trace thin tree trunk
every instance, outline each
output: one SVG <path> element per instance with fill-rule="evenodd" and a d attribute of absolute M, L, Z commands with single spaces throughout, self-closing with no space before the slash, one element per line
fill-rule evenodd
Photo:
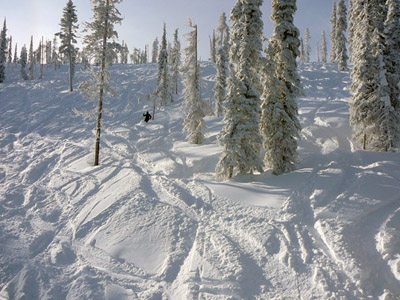
<path fill-rule="evenodd" d="M 98 114 L 97 121 L 96 136 L 95 153 L 94 166 L 98 166 L 99 164 L 100 141 L 101 131 L 102 106 L 103 106 L 104 84 L 104 74 L 106 66 L 106 48 L 107 42 L 108 20 L 108 12 L 109 0 L 107 0 L 106 3 L 107 9 L 105 17 L 105 22 L 104 29 L 105 29 L 103 37 L 102 54 L 101 68 L 100 87 L 99 95 Z"/>

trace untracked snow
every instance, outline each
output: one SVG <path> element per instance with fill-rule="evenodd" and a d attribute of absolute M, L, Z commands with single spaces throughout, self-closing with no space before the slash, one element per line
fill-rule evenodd
<path fill-rule="evenodd" d="M 0 85 L 0 288 L 0 299 L 119 299 L 180 300 L 199 299 L 400 299 L 400 154 L 361 151 L 350 141 L 349 110 L 349 75 L 328 64 L 300 64 L 300 73 L 305 95 L 297 100 L 302 128 L 297 171 L 274 177 L 269 170 L 262 175 L 240 176 L 228 181 L 216 181 L 214 170 L 223 149 L 217 143 L 217 136 L 222 127 L 222 118 L 206 117 L 206 142 L 202 145 L 188 144 L 182 131 L 184 115 L 180 108 L 182 97 L 156 112 L 156 119 L 145 123 L 141 114 L 153 106 L 143 99 L 156 88 L 157 65 L 116 65 L 109 68 L 119 98 L 108 100 L 104 107 L 110 112 L 104 117 L 99 167 L 93 167 L 94 133 L 95 120 L 86 121 L 74 115 L 73 110 L 92 110 L 95 104 L 86 102 L 78 92 L 68 92 L 68 73 L 66 65 L 57 71 L 45 67 L 43 80 L 22 81 L 18 70 L 8 68 L 5 82 Z M 213 64 L 202 62 L 201 67 L 203 100 L 207 102 L 213 88 L 215 73 Z M 76 83 L 86 80 L 88 75 L 77 67 Z"/>

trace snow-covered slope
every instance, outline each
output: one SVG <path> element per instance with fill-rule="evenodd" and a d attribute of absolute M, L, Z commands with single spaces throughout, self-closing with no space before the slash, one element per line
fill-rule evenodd
<path fill-rule="evenodd" d="M 73 109 L 88 110 L 95 106 L 83 100 L 79 92 L 67 92 L 67 68 L 57 71 L 45 68 L 44 80 L 21 81 L 17 71 L 8 70 L 6 82 L 0 85 L 0 288 L 0 299 L 183 299 L 400 299 L 400 154 L 358 151 L 350 141 L 351 131 L 348 121 L 349 76 L 329 65 L 307 64 L 299 66 L 305 94 L 299 101 L 300 117 L 303 127 L 298 170 L 275 178 L 269 171 L 261 175 L 243 176 L 224 182 L 216 182 L 213 172 L 221 151 L 216 142 L 217 135 L 222 126 L 220 118 L 207 117 L 207 141 L 202 147 L 186 143 L 182 128 L 183 114 L 179 109 L 180 99 L 156 114 L 156 120 L 144 124 L 142 114 L 153 106 L 140 98 L 154 90 L 157 71 L 154 64 L 139 66 L 112 66 L 111 71 L 119 97 L 108 101 L 105 107 L 110 111 L 104 121 L 99 167 L 92 167 L 94 140 L 93 135 L 94 121 L 85 121 L 73 114 Z M 215 73 L 211 64 L 202 63 L 203 93 L 207 98 L 211 93 Z M 82 81 L 87 75 L 78 71 L 75 80 Z"/>

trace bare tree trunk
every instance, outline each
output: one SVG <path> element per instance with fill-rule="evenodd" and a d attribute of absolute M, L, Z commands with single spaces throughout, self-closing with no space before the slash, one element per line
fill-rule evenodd
<path fill-rule="evenodd" d="M 363 150 L 366 150 L 366 133 L 364 133 L 363 138 Z"/>
<path fill-rule="evenodd" d="M 101 67 L 100 88 L 99 95 L 98 114 L 97 121 L 96 136 L 95 153 L 94 166 L 98 166 L 99 164 L 100 141 L 101 131 L 102 105 L 103 107 L 104 84 L 104 74 L 106 66 L 106 49 L 107 43 L 108 21 L 108 12 L 109 0 L 107 0 L 106 3 L 107 9 L 105 17 L 104 31 L 103 40 L 102 50 Z"/>

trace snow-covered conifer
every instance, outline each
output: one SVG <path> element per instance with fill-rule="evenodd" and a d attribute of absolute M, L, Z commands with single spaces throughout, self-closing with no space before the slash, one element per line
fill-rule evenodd
<path fill-rule="evenodd" d="M 214 29 L 212 37 L 210 37 L 210 61 L 214 63 L 216 62 L 216 38 L 215 31 Z"/>
<path fill-rule="evenodd" d="M 54 35 L 53 44 L 53 50 L 51 56 L 52 62 L 54 65 L 54 70 L 58 70 L 56 69 L 60 67 L 60 58 L 58 52 L 58 48 L 57 37 L 58 36 Z"/>
<path fill-rule="evenodd" d="M 277 175 L 294 170 L 297 157 L 297 142 L 301 128 L 298 116 L 298 109 L 296 99 L 301 94 L 301 85 L 297 70 L 296 58 L 299 54 L 299 32 L 293 23 L 294 15 L 297 8 L 295 0 L 272 0 L 272 19 L 274 22 L 274 31 L 266 51 L 266 59 L 264 89 L 262 97 L 264 101 L 262 105 L 262 119 L 260 128 L 262 133 L 266 152 L 264 160 L 267 166 L 272 170 L 273 174 Z"/>
<path fill-rule="evenodd" d="M 46 64 L 48 67 L 51 63 L 52 59 L 51 54 L 52 56 L 52 42 L 50 41 L 46 41 L 45 55 L 46 59 Z"/>
<path fill-rule="evenodd" d="M 184 50 L 184 59 L 181 66 L 183 89 L 184 102 L 183 103 L 183 110 L 186 114 L 184 121 L 184 131 L 188 132 L 188 136 L 187 138 L 190 143 L 197 144 L 203 143 L 205 126 L 204 119 L 205 115 L 204 108 L 204 104 L 201 98 L 200 91 L 199 69 L 197 55 L 197 25 L 193 24 L 189 18 L 188 26 L 194 29 L 194 30 L 186 34 L 187 45 Z"/>
<path fill-rule="evenodd" d="M 94 162 L 95 166 L 99 165 L 100 142 L 101 128 L 101 122 L 103 110 L 103 100 L 105 96 L 117 96 L 110 86 L 110 75 L 108 71 L 108 66 L 109 58 L 116 56 L 116 40 L 118 36 L 114 26 L 121 23 L 122 19 L 116 5 L 123 0 L 91 0 L 92 5 L 93 17 L 92 22 L 86 24 L 85 32 L 91 32 L 83 38 L 87 53 L 91 55 L 93 60 L 100 63 L 99 69 L 92 68 L 92 78 L 87 81 L 80 84 L 80 89 L 85 97 L 95 100 L 98 99 L 96 131 L 95 153 Z"/>
<path fill-rule="evenodd" d="M 8 52 L 7 63 L 8 65 L 12 63 L 12 36 L 10 36 L 8 43 Z"/>
<path fill-rule="evenodd" d="M 224 12 L 219 19 L 219 24 L 217 28 L 217 36 L 216 38 L 217 42 L 216 63 L 215 67 L 217 72 L 216 73 L 215 84 L 214 88 L 215 110 L 215 116 L 222 116 L 223 110 L 223 103 L 226 95 L 227 77 L 227 70 L 229 47 L 229 42 L 230 34 L 228 25 L 226 23 L 226 16 Z"/>
<path fill-rule="evenodd" d="M 304 45 L 303 38 L 300 38 L 300 49 L 299 60 L 302 62 L 306 61 L 305 60 L 305 54 Z"/>
<path fill-rule="evenodd" d="M 310 62 L 311 49 L 310 42 L 311 38 L 310 33 L 308 28 L 306 28 L 304 42 L 305 43 L 304 48 L 304 61 L 306 62 Z"/>
<path fill-rule="evenodd" d="M 37 78 L 42 79 L 43 77 L 43 36 L 42 39 L 39 44 L 39 47 L 37 51 L 37 60 L 39 64 L 39 77 Z"/>
<path fill-rule="evenodd" d="M 21 67 L 21 76 L 24 80 L 28 80 L 29 78 L 26 72 L 27 58 L 27 52 L 26 45 L 24 45 L 21 50 L 20 56 L 20 60 L 19 60 Z"/>
<path fill-rule="evenodd" d="M 166 106 L 170 102 L 172 102 L 172 96 L 169 87 L 169 82 L 168 59 L 167 47 L 166 28 L 166 24 L 164 23 L 163 27 L 163 31 L 160 48 L 158 60 L 158 85 L 157 89 L 156 94 L 159 99 L 159 106 Z"/>
<path fill-rule="evenodd" d="M 337 28 L 336 30 L 337 22 L 337 9 L 336 0 L 333 0 L 333 5 L 332 12 L 330 20 L 331 26 L 331 34 L 330 38 L 331 42 L 331 48 L 330 59 L 332 63 L 336 63 L 337 47 L 337 41 L 336 36 Z"/>
<path fill-rule="evenodd" d="M 18 46 L 16 42 L 15 47 L 13 61 L 13 69 L 15 69 L 15 68 L 18 63 Z"/>
<path fill-rule="evenodd" d="M 152 47 L 152 58 L 151 62 L 154 63 L 156 63 L 158 59 L 159 43 L 157 36 L 153 42 Z"/>
<path fill-rule="evenodd" d="M 171 66 L 171 91 L 176 94 L 178 94 L 178 84 L 180 76 L 179 71 L 179 67 L 181 60 L 181 46 L 178 35 L 178 29 L 176 29 L 174 35 L 174 39 L 173 46 L 171 52 L 171 60 L 170 58 Z"/>
<path fill-rule="evenodd" d="M 387 74 L 387 79 L 390 90 L 390 94 L 392 106 L 396 111 L 400 111 L 400 88 L 399 84 L 400 80 L 400 55 L 399 57 L 400 49 L 400 4 L 398 0 L 387 0 L 386 3 L 388 10 L 387 17 L 384 24 L 384 43 L 386 47 L 385 50 L 384 57 Z"/>
<path fill-rule="evenodd" d="M 353 127 L 353 138 L 358 142 L 363 145 L 363 149 L 382 151 L 388 151 L 395 147 L 399 140 L 400 132 L 400 119 L 399 112 L 393 106 L 391 101 L 389 85 L 387 79 L 387 73 L 386 66 L 384 62 L 384 52 L 385 46 L 382 41 L 380 32 L 376 22 L 376 7 L 371 3 L 363 6 L 362 12 L 360 12 L 358 22 L 355 31 L 355 36 L 359 37 L 357 48 L 353 47 L 353 56 L 354 66 L 351 74 L 352 80 L 351 90 L 354 95 L 350 104 L 350 121 Z"/>
<path fill-rule="evenodd" d="M 321 59 L 322 63 L 327 63 L 327 45 L 326 40 L 325 31 L 322 31 L 322 35 L 321 40 L 322 38 L 321 47 Z"/>
<path fill-rule="evenodd" d="M 75 61 L 77 54 L 78 50 L 75 45 L 77 43 L 76 36 L 76 31 L 78 28 L 77 22 L 78 22 L 75 5 L 73 4 L 72 0 L 68 0 L 67 4 L 63 10 L 63 15 L 60 22 L 61 31 L 55 34 L 60 37 L 60 42 L 59 53 L 63 54 L 68 59 L 69 67 L 69 89 L 72 93 L 73 89 L 73 80 L 75 65 Z"/>
<path fill-rule="evenodd" d="M 338 65 L 338 69 L 341 71 L 345 71 L 347 68 L 347 62 L 348 58 L 347 53 L 347 48 L 346 44 L 347 42 L 345 34 L 347 30 L 347 10 L 345 0 L 339 0 L 337 9 L 336 30 L 336 36 L 335 34 L 336 42 L 336 61 Z"/>
<path fill-rule="evenodd" d="M 317 40 L 316 45 L 316 47 L 317 59 L 318 64 L 321 60 L 320 59 L 320 50 L 319 43 Z"/>
<path fill-rule="evenodd" d="M 216 70 L 215 85 L 213 89 L 214 93 L 215 105 L 215 116 L 220 117 L 223 113 L 223 109 L 226 92 L 227 71 L 228 57 L 226 56 L 225 47 L 218 47 L 216 58 Z"/>
<path fill-rule="evenodd" d="M 226 22 L 227 20 L 225 12 L 220 16 L 219 20 L 219 24 L 216 30 L 217 32 L 216 40 L 217 47 L 222 47 L 222 46 L 226 48 L 226 53 L 229 53 L 229 44 L 230 34 L 229 27 Z"/>
<path fill-rule="evenodd" d="M 262 141 L 259 128 L 261 111 L 260 107 L 261 101 L 257 86 L 261 82 L 258 72 L 261 60 L 263 23 L 261 10 L 262 0 L 237 0 L 231 12 L 231 19 L 233 23 L 231 29 L 231 37 L 230 60 L 231 64 L 228 83 L 228 91 L 225 102 L 224 126 L 218 139 L 223 146 L 223 152 L 216 168 L 216 174 L 218 178 L 227 179 L 237 174 L 250 174 L 256 171 L 263 172 L 263 164 L 261 156 Z"/>
<path fill-rule="evenodd" d="M 6 20 L 4 20 L 3 27 L 2 31 L 1 29 L 0 40 L 0 83 L 2 83 L 4 81 L 5 77 L 5 68 L 7 60 L 7 55 L 6 57 L 7 51 L 7 38 L 6 34 L 7 30 L 6 25 Z"/>
<path fill-rule="evenodd" d="M 33 42 L 33 36 L 31 36 L 31 40 L 30 45 L 28 57 L 29 71 L 29 78 L 30 80 L 34 79 L 34 65 L 35 61 L 34 59 Z"/>
<path fill-rule="evenodd" d="M 127 64 L 128 62 L 129 53 L 129 49 L 127 45 L 123 40 L 122 42 L 120 52 L 121 60 L 121 64 Z"/>

